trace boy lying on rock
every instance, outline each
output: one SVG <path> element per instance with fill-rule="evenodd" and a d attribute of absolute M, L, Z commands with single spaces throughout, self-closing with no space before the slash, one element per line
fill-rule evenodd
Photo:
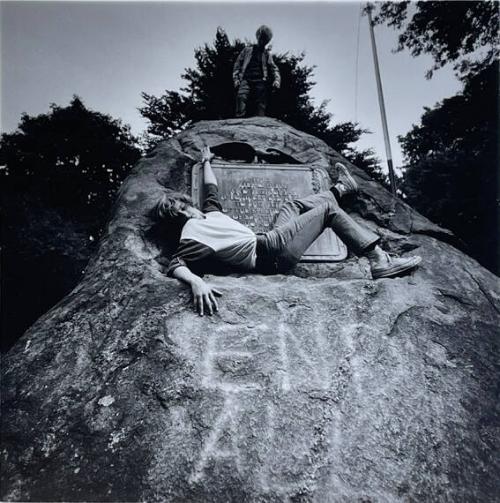
<path fill-rule="evenodd" d="M 348 248 L 358 255 L 366 255 L 370 264 L 373 279 L 392 277 L 415 268 L 421 261 L 420 256 L 402 257 L 391 257 L 378 246 L 379 236 L 361 226 L 339 207 L 339 202 L 343 196 L 357 192 L 358 185 L 343 164 L 337 162 L 338 182 L 327 191 L 285 203 L 280 210 L 273 229 L 265 233 L 256 234 L 250 229 L 223 213 L 218 197 L 217 181 L 210 162 L 213 157 L 209 147 L 205 147 L 202 154 L 205 197 L 201 210 L 195 207 L 188 195 L 177 193 L 165 193 L 156 205 L 155 214 L 159 221 L 181 230 L 179 245 L 168 267 L 167 275 L 183 281 L 191 287 L 195 308 L 202 316 L 206 310 L 211 316 L 218 308 L 216 297 L 222 294 L 197 275 L 209 270 L 209 263 L 214 261 L 224 264 L 235 271 L 251 271 L 259 273 L 283 273 L 292 269 L 299 261 L 305 251 L 327 227 L 331 227 Z"/>

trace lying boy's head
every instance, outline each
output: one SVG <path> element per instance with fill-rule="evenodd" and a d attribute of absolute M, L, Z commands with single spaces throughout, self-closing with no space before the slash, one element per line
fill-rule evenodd
<path fill-rule="evenodd" d="M 205 215 L 200 210 L 194 206 L 192 199 L 186 194 L 175 192 L 169 192 L 163 194 L 157 203 L 153 212 L 156 219 L 160 221 L 168 221 L 172 223 L 182 223 L 182 225 L 190 218 L 204 219 Z"/>
<path fill-rule="evenodd" d="M 258 43 L 263 46 L 267 45 L 271 40 L 273 35 L 272 31 L 268 26 L 264 25 L 262 25 L 257 29 L 256 34 L 256 38 Z"/>

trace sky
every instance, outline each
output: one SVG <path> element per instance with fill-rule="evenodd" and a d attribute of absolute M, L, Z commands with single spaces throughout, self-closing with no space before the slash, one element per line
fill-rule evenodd
<path fill-rule="evenodd" d="M 386 160 L 367 19 L 360 16 L 361 4 L 357 2 L 174 2 L 16 2 L 0 3 L 1 25 L 1 126 L 3 133 L 15 130 L 23 112 L 33 115 L 48 112 L 51 102 L 65 107 L 76 93 L 90 109 L 109 114 L 131 125 L 133 134 L 140 134 L 148 125 L 137 110 L 142 105 L 141 92 L 159 96 L 166 90 L 177 90 L 184 84 L 180 76 L 185 68 L 194 66 L 194 49 L 213 40 L 218 26 L 224 28 L 231 40 L 235 38 L 253 40 L 256 28 L 263 23 L 273 27 L 272 52 L 306 53 L 305 64 L 316 66 L 314 78 L 316 84 L 311 93 L 317 106 L 324 100 L 330 100 L 327 110 L 333 114 L 333 123 L 355 121 L 372 132 L 357 143 L 358 148 L 373 147 L 384 164 Z M 412 58 L 407 51 L 393 53 L 397 43 L 397 32 L 385 26 L 377 26 L 375 30 L 394 164 L 401 167 L 403 158 L 396 136 L 406 134 L 419 120 L 426 106 L 431 107 L 437 102 L 456 93 L 461 87 L 449 66 L 437 71 L 431 80 L 425 80 L 425 72 L 433 65 L 429 56 Z"/>

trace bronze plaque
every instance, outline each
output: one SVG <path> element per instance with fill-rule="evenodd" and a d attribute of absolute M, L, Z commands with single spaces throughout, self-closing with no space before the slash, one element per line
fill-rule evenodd
<path fill-rule="evenodd" d="M 271 229 L 281 207 L 284 202 L 309 195 L 329 188 L 331 182 L 325 169 L 303 165 L 246 164 L 231 163 L 223 164 L 213 163 L 212 167 L 218 181 L 220 199 L 224 213 L 257 232 L 264 232 Z M 347 257 L 347 248 L 331 229 L 326 229 L 310 247 L 302 257 L 302 262 L 322 262 L 341 261 Z M 193 200 L 201 205 L 203 194 L 203 173 L 201 164 L 195 164 L 192 173 L 192 192 Z"/>

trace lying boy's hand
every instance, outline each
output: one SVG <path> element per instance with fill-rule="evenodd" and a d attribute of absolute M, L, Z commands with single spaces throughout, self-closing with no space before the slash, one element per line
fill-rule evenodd
<path fill-rule="evenodd" d="M 222 293 L 216 289 L 210 286 L 202 280 L 192 285 L 193 302 L 196 309 L 202 317 L 205 311 L 205 305 L 209 315 L 211 315 L 218 310 L 218 304 L 215 296 L 221 297 Z"/>
<path fill-rule="evenodd" d="M 205 146 L 202 151 L 202 162 L 208 161 L 210 162 L 215 156 L 216 155 L 212 153 L 209 146 Z"/>

